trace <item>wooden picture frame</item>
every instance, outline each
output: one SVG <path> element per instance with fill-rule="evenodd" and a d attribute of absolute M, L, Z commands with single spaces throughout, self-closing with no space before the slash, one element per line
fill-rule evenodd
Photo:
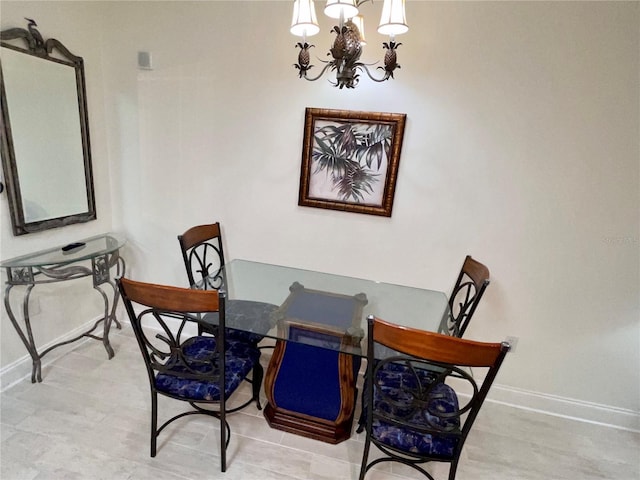
<path fill-rule="evenodd" d="M 397 176 L 406 118 L 406 114 L 369 112 L 308 108 L 305 112 L 304 134 L 298 205 L 390 217 L 392 212 Z"/>

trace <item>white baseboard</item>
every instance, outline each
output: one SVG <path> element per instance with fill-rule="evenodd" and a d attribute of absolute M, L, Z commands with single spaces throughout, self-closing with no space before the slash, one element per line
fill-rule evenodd
<path fill-rule="evenodd" d="M 20 358 L 6 366 L 0 369 L 0 391 L 4 391 L 22 380 L 31 378 L 32 370 L 32 357 L 28 354 Z M 38 346 L 38 350 L 42 352 L 51 346 L 74 338 L 89 330 L 100 317 L 97 317 L 92 320 L 59 337 L 44 345 Z M 41 361 L 42 368 L 51 363 L 80 344 L 90 340 L 96 341 L 88 338 L 84 338 L 67 345 L 61 346 L 47 353 Z"/>
<path fill-rule="evenodd" d="M 563 397 L 535 392 L 502 385 L 493 384 L 486 401 L 493 402 L 547 414 L 636 432 L 640 432 L 640 412 L 631 410 Z"/>

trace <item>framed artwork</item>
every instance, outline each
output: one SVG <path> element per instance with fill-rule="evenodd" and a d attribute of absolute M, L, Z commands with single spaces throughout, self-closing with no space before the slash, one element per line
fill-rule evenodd
<path fill-rule="evenodd" d="M 399 162 L 405 126 L 406 114 L 365 112 L 306 108 L 299 196 L 298 205 L 391 217 Z"/>

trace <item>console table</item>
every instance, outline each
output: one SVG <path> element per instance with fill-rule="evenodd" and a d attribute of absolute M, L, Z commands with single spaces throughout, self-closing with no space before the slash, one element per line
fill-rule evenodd
<path fill-rule="evenodd" d="M 32 358 L 32 383 L 41 382 L 41 359 L 50 351 L 60 346 L 74 342 L 84 337 L 101 340 L 110 359 L 115 355 L 109 341 L 109 332 L 112 321 L 116 323 L 117 329 L 122 327 L 114 316 L 119 296 L 118 291 L 110 271 L 115 267 L 117 277 L 124 275 L 125 263 L 119 252 L 127 240 L 122 236 L 114 233 L 108 233 L 85 239 L 69 244 L 2 261 L 0 267 L 6 270 L 7 276 L 4 303 L 9 318 Z M 35 285 L 73 280 L 92 275 L 94 289 L 100 293 L 104 301 L 104 315 L 87 331 L 71 339 L 53 345 L 39 352 L 33 335 L 29 312 L 29 298 Z M 11 306 L 11 294 L 15 286 L 24 286 L 22 305 L 22 327 Z M 102 287 L 107 284 L 111 286 L 112 291 L 111 300 Z M 103 326 L 102 336 L 92 334 L 102 322 Z"/>

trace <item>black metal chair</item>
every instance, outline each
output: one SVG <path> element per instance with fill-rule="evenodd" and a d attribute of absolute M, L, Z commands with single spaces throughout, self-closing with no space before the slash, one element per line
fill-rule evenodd
<path fill-rule="evenodd" d="M 227 284 L 222 236 L 220 224 L 216 223 L 192 227 L 182 234 L 178 238 L 190 287 L 206 290 L 211 289 L 225 289 Z M 228 300 L 226 304 L 228 325 L 242 326 L 242 329 L 227 328 L 227 338 L 246 342 L 253 345 L 257 345 L 274 325 L 272 315 L 278 307 L 268 303 L 243 300 Z M 199 334 L 217 328 L 217 314 L 209 314 L 204 317 L 199 327 Z"/>
<path fill-rule="evenodd" d="M 450 335 L 455 337 L 462 338 L 490 281 L 490 273 L 488 268 L 467 254 L 449 299 L 449 313 L 440 326 L 438 332 Z"/>
<path fill-rule="evenodd" d="M 428 462 L 446 462 L 450 464 L 448 480 L 454 480 L 464 443 L 510 346 L 506 343 L 482 343 L 395 325 L 371 316 L 368 320 L 367 378 L 372 379 L 365 384 L 366 437 L 359 479 L 364 480 L 367 471 L 381 462 L 399 462 L 413 468 L 431 480 L 436 480 L 422 465 Z M 375 359 L 377 345 L 393 350 L 398 353 L 383 359 Z M 486 375 L 479 385 L 469 372 L 469 367 L 486 369 Z M 375 445 L 383 454 L 377 458 L 368 462 L 371 444 Z M 456 390 L 466 393 L 458 397 Z"/>
<path fill-rule="evenodd" d="M 486 266 L 467 255 L 448 301 L 449 308 L 442 320 L 438 329 L 438 333 L 461 338 L 466 330 L 473 315 L 489 283 L 490 273 Z M 357 433 L 362 433 L 365 421 L 363 408 L 358 421 Z"/>
<path fill-rule="evenodd" d="M 250 405 L 253 398 L 232 409 L 227 409 L 226 403 L 247 375 L 259 365 L 260 351 L 246 343 L 225 339 L 225 297 L 215 290 L 203 291 L 138 282 L 120 277 L 117 283 L 147 369 L 151 394 L 151 457 L 156 457 L 157 439 L 164 428 L 176 420 L 188 415 L 201 414 L 212 416 L 220 420 L 220 446 L 221 472 L 226 471 L 226 454 L 231 432 L 225 415 Z M 158 427 L 158 394 L 189 403 L 193 409 L 175 415 Z M 187 336 L 188 325 L 200 323 L 203 313 L 218 312 L 219 325 L 213 336 Z"/>
<path fill-rule="evenodd" d="M 178 237 L 190 286 L 202 289 L 218 289 L 226 284 L 223 268 L 225 261 L 220 224 L 217 222 L 213 224 L 196 226 L 189 229 Z"/>

